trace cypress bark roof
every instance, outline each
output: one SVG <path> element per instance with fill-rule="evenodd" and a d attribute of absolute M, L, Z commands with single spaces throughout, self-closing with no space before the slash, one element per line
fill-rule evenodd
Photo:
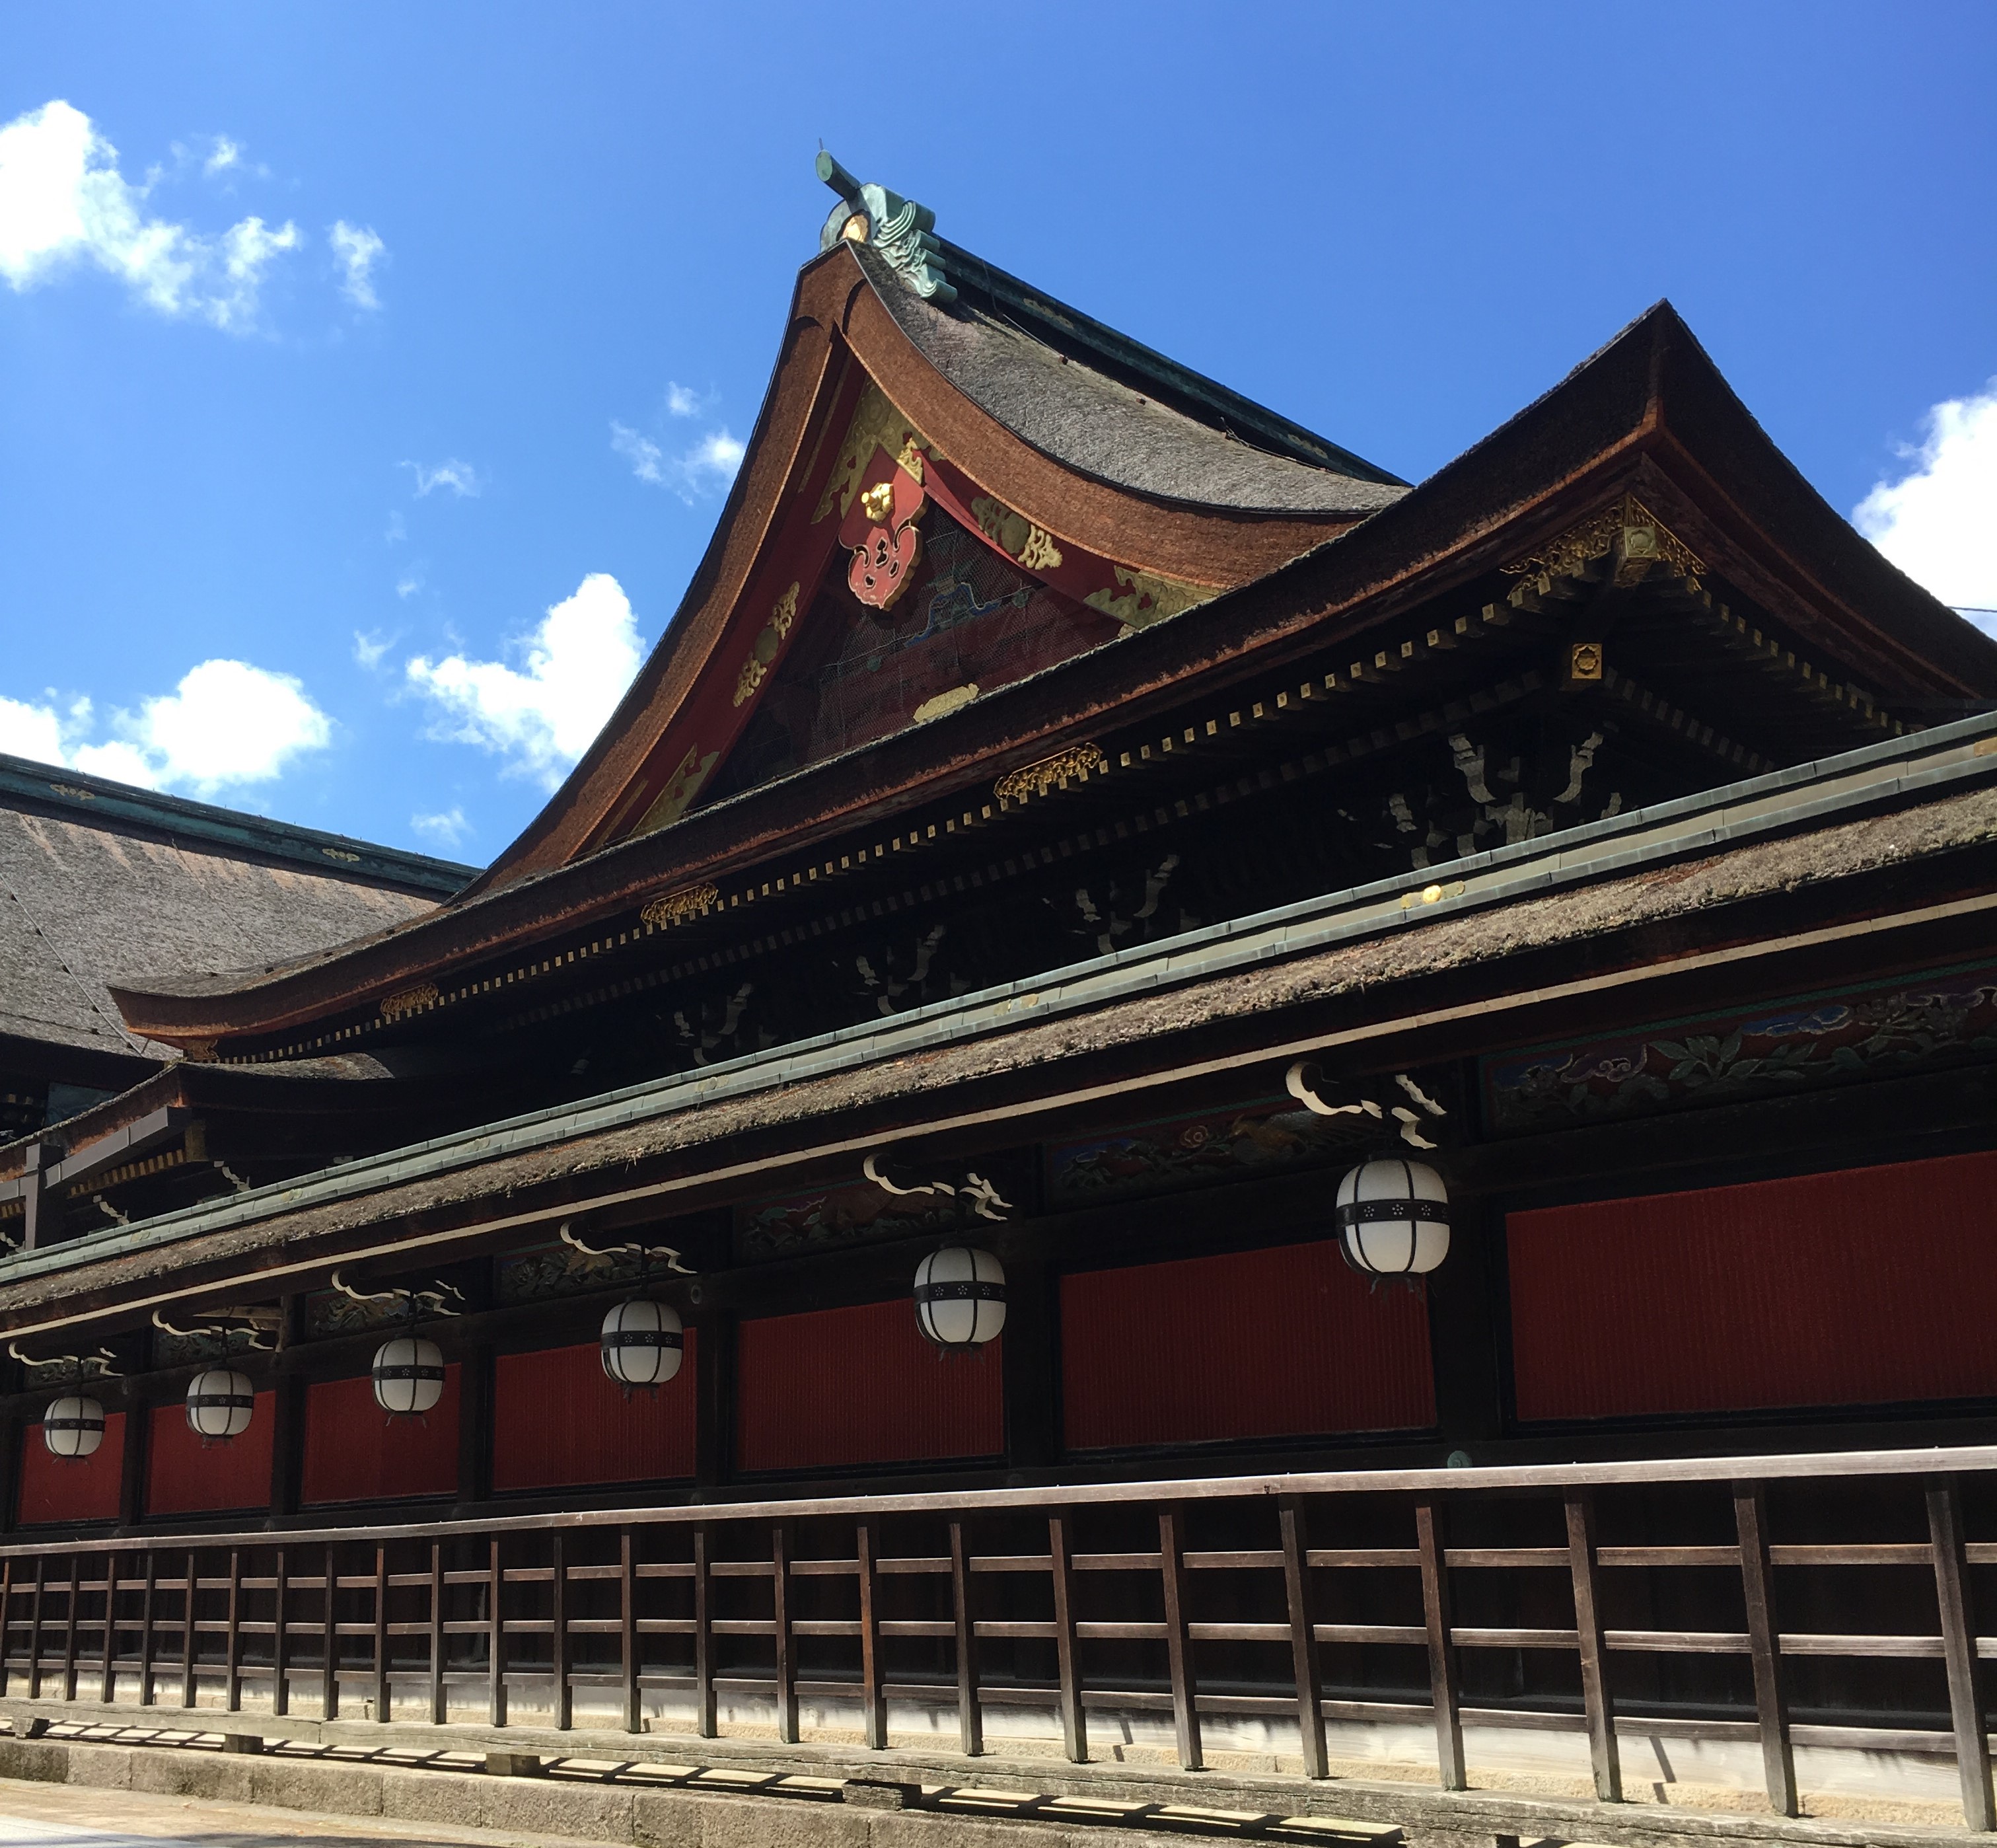
<path fill-rule="evenodd" d="M 107 980 L 152 968 L 220 970 L 288 959 L 422 915 L 468 877 L 471 869 L 13 758 L 0 758 L 0 1032 L 44 1044 L 157 1059 L 175 1057 L 175 1048 L 126 1032 L 106 990 Z"/>

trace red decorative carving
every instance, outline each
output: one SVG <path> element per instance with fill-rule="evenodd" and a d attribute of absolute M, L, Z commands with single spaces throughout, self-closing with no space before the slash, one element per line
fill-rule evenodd
<path fill-rule="evenodd" d="M 878 450 L 864 478 L 871 484 L 855 496 L 839 531 L 840 542 L 852 551 L 847 580 L 853 593 L 864 603 L 884 610 L 891 607 L 911 582 L 921 552 L 920 535 L 914 524 L 926 503 L 924 486 L 909 470 Z"/>

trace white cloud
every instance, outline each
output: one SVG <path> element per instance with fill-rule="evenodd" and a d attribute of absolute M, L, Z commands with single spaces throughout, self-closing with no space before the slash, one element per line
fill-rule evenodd
<path fill-rule="evenodd" d="M 419 568 L 398 576 L 394 588 L 398 598 L 405 600 L 423 590 L 424 582 L 421 571 Z"/>
<path fill-rule="evenodd" d="M 362 632 L 356 630 L 354 635 L 354 656 L 357 664 L 371 672 L 377 668 L 398 638 L 391 636 L 382 636 L 377 631 Z"/>
<path fill-rule="evenodd" d="M 666 407 L 670 415 L 676 417 L 694 416 L 705 408 L 709 401 L 695 392 L 674 382 L 669 382 L 667 389 Z"/>
<path fill-rule="evenodd" d="M 205 174 L 212 176 L 241 164 L 242 147 L 226 136 L 219 135 L 214 138 L 212 152 L 204 163 L 203 171 Z"/>
<path fill-rule="evenodd" d="M 448 848 L 456 849 L 472 830 L 460 807 L 454 804 L 450 810 L 437 813 L 412 814 L 410 825 L 413 831 Z"/>
<path fill-rule="evenodd" d="M 391 510 L 389 515 L 388 525 L 384 534 L 385 542 L 391 544 L 399 542 L 407 538 L 407 528 L 400 510 Z"/>
<path fill-rule="evenodd" d="M 1990 536 L 1997 530 L 1997 379 L 1992 379 L 1981 394 L 1937 403 L 1927 414 L 1923 442 L 1899 451 L 1915 465 L 1897 481 L 1879 482 L 1853 512 L 1853 522 L 1889 559 L 1943 601 L 1961 610 L 1997 610 L 1997 552 L 1993 552 Z M 1997 619 L 1983 613 L 1971 618 L 1997 634 Z"/>
<path fill-rule="evenodd" d="M 586 576 L 573 596 L 550 608 L 540 625 L 516 645 L 525 670 L 499 662 L 473 661 L 458 653 L 435 661 L 421 655 L 410 659 L 405 668 L 409 684 L 433 703 L 436 715 L 428 736 L 476 745 L 509 758 L 509 772 L 533 776 L 551 789 L 591 743 L 636 674 L 645 652 L 628 600 L 614 576 L 596 572 Z"/>
<path fill-rule="evenodd" d="M 436 489 L 446 488 L 458 498 L 476 497 L 482 492 L 484 482 L 473 466 L 453 457 L 430 468 L 414 461 L 405 461 L 398 465 L 412 471 L 417 497 L 426 497 Z M 391 532 L 391 537 L 402 537 L 399 532 Z"/>
<path fill-rule="evenodd" d="M 349 301 L 362 310 L 374 310 L 381 306 L 371 280 L 374 267 L 386 252 L 384 240 L 371 228 L 354 226 L 341 219 L 332 226 L 328 238 L 344 273 L 340 288 Z"/>
<path fill-rule="evenodd" d="M 207 796 L 233 785 L 274 780 L 303 752 L 325 748 L 331 741 L 331 723 L 296 679 L 234 660 L 212 658 L 189 670 L 171 694 L 147 698 L 136 713 L 118 711 L 111 718 L 112 737 L 89 742 L 94 714 L 91 701 L 80 698 L 59 712 L 52 698 L 43 706 L 0 698 L 0 750 L 149 788 L 181 787 Z"/>
<path fill-rule="evenodd" d="M 700 495 L 725 487 L 733 478 L 745 453 L 745 446 L 725 427 L 709 432 L 687 451 L 668 458 L 659 444 L 615 420 L 610 425 L 612 450 L 629 461 L 636 478 L 650 485 L 670 488 L 690 505 Z"/>
<path fill-rule="evenodd" d="M 631 464 L 634 475 L 640 480 L 656 485 L 664 485 L 664 454 L 659 445 L 614 420 L 611 425 L 612 451 L 625 457 Z"/>
<path fill-rule="evenodd" d="M 97 133 L 89 118 L 64 101 L 54 100 L 0 127 L 0 274 L 17 292 L 43 284 L 72 266 L 89 262 L 122 279 L 140 299 L 162 314 L 198 317 L 226 330 L 243 331 L 255 325 L 265 273 L 277 256 L 300 247 L 301 235 L 290 222 L 273 230 L 260 216 L 248 216 L 218 235 L 202 235 L 181 224 L 143 215 L 151 181 L 135 188 L 119 173 L 116 150 Z"/>

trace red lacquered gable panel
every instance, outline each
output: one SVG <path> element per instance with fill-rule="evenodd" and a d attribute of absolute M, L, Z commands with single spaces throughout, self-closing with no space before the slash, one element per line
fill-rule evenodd
<path fill-rule="evenodd" d="M 652 1393 L 626 1393 L 604 1374 L 598 1344 L 499 1356 L 495 1366 L 493 1487 L 500 1491 L 684 1478 L 693 1474 L 695 1426 L 696 1331 L 688 1329 L 680 1371 L 673 1380 Z"/>
<path fill-rule="evenodd" d="M 1512 1214 L 1507 1219 L 1516 1403 L 1521 1419 L 1581 1418 L 1954 1398 L 1997 1394 L 1997 1153 L 1983 1153 L 1731 1187 Z"/>
<path fill-rule="evenodd" d="M 307 1389 L 302 1499 L 307 1505 L 454 1494 L 457 1484 L 460 1366 L 448 1364 L 438 1406 L 421 1418 L 391 1419 L 378 1406 L 370 1377 L 314 1383 Z"/>
<path fill-rule="evenodd" d="M 271 1496 L 274 1394 L 266 1391 L 256 1394 L 250 1426 L 234 1440 L 205 1446 L 188 1426 L 185 1407 L 178 1402 L 153 1408 L 147 1469 L 147 1511 L 153 1515 L 267 1507 Z"/>
<path fill-rule="evenodd" d="M 740 1329 L 737 1351 L 738 1459 L 744 1470 L 790 1470 L 994 1455 L 1003 1448 L 1002 1359 L 997 1341 L 976 1355 L 944 1354 L 919 1334 L 911 1301 L 898 1298 L 885 1303 L 744 1321 Z"/>
<path fill-rule="evenodd" d="M 23 1429 L 18 1520 L 22 1525 L 116 1519 L 119 1511 L 125 1414 L 111 1411 L 106 1414 L 103 1438 L 96 1452 L 87 1459 L 65 1461 L 49 1453 L 39 1422 Z"/>
<path fill-rule="evenodd" d="M 1065 1442 L 1072 1449 L 1426 1428 L 1435 1418 L 1426 1307 L 1419 1298 L 1399 1287 L 1371 1291 L 1327 1242 L 1064 1276 L 1061 1289 Z"/>

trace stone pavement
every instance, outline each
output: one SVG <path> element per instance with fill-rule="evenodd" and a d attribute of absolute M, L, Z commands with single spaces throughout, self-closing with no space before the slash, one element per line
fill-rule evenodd
<path fill-rule="evenodd" d="M 418 1848 L 426 1843 L 441 1848 L 569 1848 L 563 1838 L 474 1828 L 460 1829 L 368 1818 L 335 1818 L 228 1801 L 0 1780 L 0 1848 Z"/>

